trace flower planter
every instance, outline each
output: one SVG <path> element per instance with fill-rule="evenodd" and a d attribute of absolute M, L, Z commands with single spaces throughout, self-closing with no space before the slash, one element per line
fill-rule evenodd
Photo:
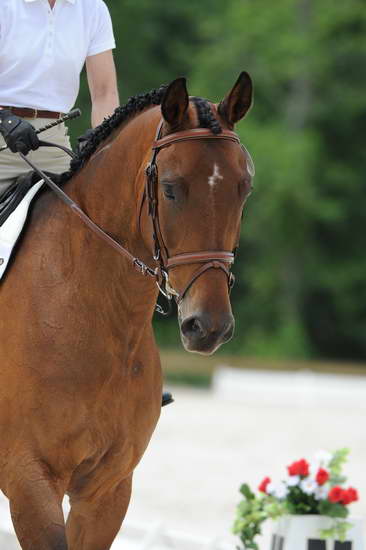
<path fill-rule="evenodd" d="M 285 516 L 277 521 L 273 528 L 270 550 L 364 550 L 365 546 L 363 540 L 362 519 L 347 518 L 347 521 L 354 526 L 348 532 L 346 541 L 342 542 L 328 539 L 323 541 L 320 537 L 320 530 L 327 529 L 332 526 L 333 520 L 329 517 L 317 515 L 294 515 L 292 516 Z"/>

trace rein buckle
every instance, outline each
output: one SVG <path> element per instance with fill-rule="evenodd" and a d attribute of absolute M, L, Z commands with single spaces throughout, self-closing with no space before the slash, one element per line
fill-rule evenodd
<path fill-rule="evenodd" d="M 148 274 L 148 267 L 140 260 L 136 258 L 135 258 L 133 262 L 133 266 L 134 266 L 136 270 L 144 276 L 147 276 Z"/>
<path fill-rule="evenodd" d="M 168 273 L 163 269 L 159 268 L 156 269 L 157 278 L 156 283 L 161 293 L 167 300 L 171 301 L 173 298 L 173 296 L 179 297 L 179 294 L 170 286 Z M 159 280 L 159 273 L 161 276 L 161 283 Z"/>

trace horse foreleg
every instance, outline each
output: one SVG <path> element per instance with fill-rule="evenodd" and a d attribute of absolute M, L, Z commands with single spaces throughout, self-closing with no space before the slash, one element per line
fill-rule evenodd
<path fill-rule="evenodd" d="M 10 502 L 10 510 L 13 523 L 22 550 L 68 550 L 62 506 L 62 490 L 58 483 L 45 473 L 43 465 L 37 465 L 32 467 L 31 471 L 24 470 L 15 475 L 19 476 L 8 485 L 6 492 Z"/>
<path fill-rule="evenodd" d="M 132 476 L 122 482 L 114 489 L 100 496 L 88 498 L 81 496 L 72 495 L 70 499 L 71 509 L 66 526 L 68 545 L 69 550 L 109 550 L 121 526 L 128 508 L 131 494 Z"/>

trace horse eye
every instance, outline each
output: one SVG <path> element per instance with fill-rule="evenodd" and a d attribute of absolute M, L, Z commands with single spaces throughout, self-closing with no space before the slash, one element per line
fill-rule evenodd
<path fill-rule="evenodd" d="M 175 200 L 175 196 L 173 190 L 173 186 L 171 185 L 165 184 L 164 187 L 164 196 L 169 200 Z"/>

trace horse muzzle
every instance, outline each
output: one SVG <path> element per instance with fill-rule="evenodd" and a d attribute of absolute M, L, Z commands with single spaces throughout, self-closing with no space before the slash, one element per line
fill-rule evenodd
<path fill-rule="evenodd" d="M 208 313 L 197 313 L 186 317 L 179 322 L 182 342 L 185 349 L 190 352 L 194 352 L 208 355 L 212 354 L 223 344 L 229 341 L 232 337 L 234 332 L 235 322 L 232 314 L 225 314 L 215 318 Z"/>

